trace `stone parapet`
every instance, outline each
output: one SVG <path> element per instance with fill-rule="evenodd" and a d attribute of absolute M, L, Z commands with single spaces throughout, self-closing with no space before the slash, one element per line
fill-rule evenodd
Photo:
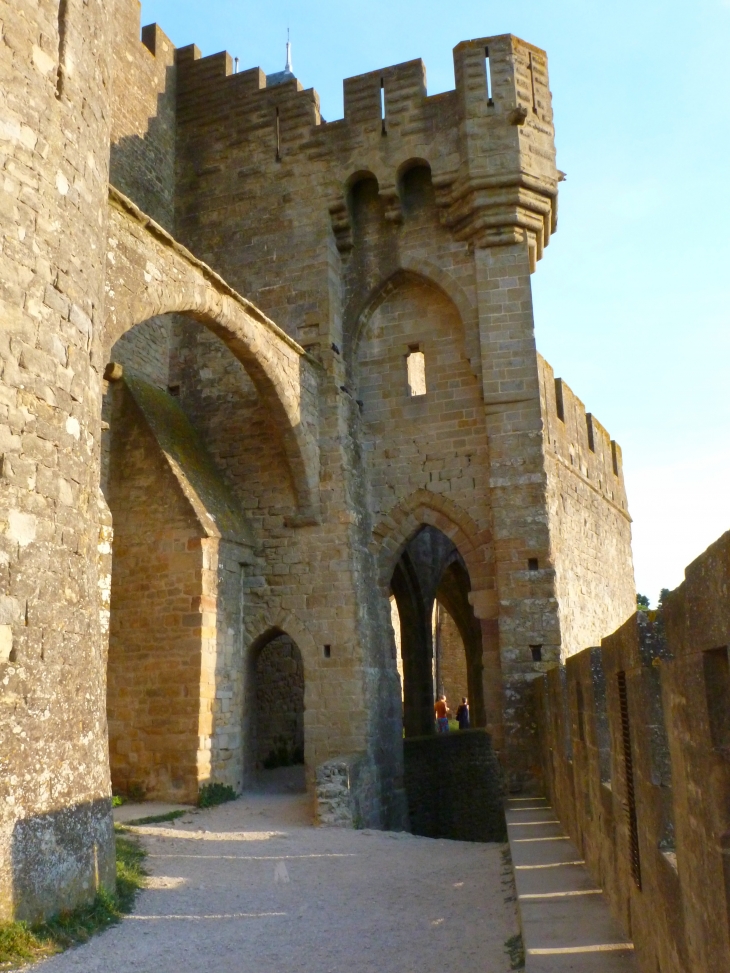
<path fill-rule="evenodd" d="M 596 882 L 604 890 L 624 932 L 633 939 L 641 973 L 685 973 L 689 970 L 717 973 L 730 969 L 730 890 L 728 856 L 730 825 L 730 665 L 728 658 L 730 619 L 726 594 L 730 578 L 730 533 L 724 535 L 685 570 L 685 581 L 663 601 L 660 612 L 637 613 L 598 646 L 571 656 L 563 669 L 554 669 L 536 684 L 540 739 L 547 790 L 559 817 L 580 850 Z"/>

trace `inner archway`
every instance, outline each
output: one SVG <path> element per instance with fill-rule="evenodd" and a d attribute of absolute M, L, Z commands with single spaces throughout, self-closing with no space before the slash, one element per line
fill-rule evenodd
<path fill-rule="evenodd" d="M 391 577 L 391 614 L 403 690 L 404 758 L 404 780 L 412 833 L 431 837 L 475 841 L 504 840 L 505 829 L 502 802 L 501 771 L 486 728 L 481 628 L 469 601 L 471 586 L 468 567 L 452 539 L 433 525 L 421 525 L 402 549 Z M 462 695 L 470 699 L 470 727 L 440 724 L 437 735 L 433 700 L 439 693 L 453 693 L 447 702 L 454 717 Z"/>
<path fill-rule="evenodd" d="M 204 355 L 211 387 L 221 388 L 227 376 L 225 415 L 231 421 L 235 393 L 251 406 L 246 373 L 221 341 L 205 330 L 209 343 L 198 349 L 195 337 L 204 331 L 195 323 L 168 315 L 152 318 L 130 329 L 115 343 L 105 375 L 102 489 L 111 514 L 112 528 L 107 706 L 112 783 L 115 793 L 134 798 L 196 803 L 201 785 L 219 783 L 239 793 L 243 783 L 241 724 L 243 681 L 243 583 L 255 565 L 253 532 L 243 513 L 255 479 L 238 475 L 222 462 L 220 441 L 198 401 L 201 380 L 190 377 L 193 367 Z M 237 442 L 250 453 L 281 450 L 277 442 L 250 422 L 240 421 Z M 292 510 L 295 503 L 291 486 L 280 476 L 276 482 L 289 491 Z"/>
<path fill-rule="evenodd" d="M 294 640 L 284 633 L 274 635 L 259 648 L 254 665 L 255 691 L 255 709 L 254 730 L 256 770 L 266 770 L 304 764 L 304 673 L 302 656 Z"/>
<path fill-rule="evenodd" d="M 434 702 L 437 695 L 445 691 L 447 680 L 454 699 L 446 699 L 455 713 L 462 694 L 469 698 L 472 727 L 484 727 L 486 723 L 484 701 L 481 627 L 469 602 L 471 587 L 468 569 L 456 546 L 443 532 L 432 526 L 423 526 L 406 545 L 395 567 L 391 580 L 391 613 L 402 681 L 404 730 L 406 738 L 428 735 L 434 732 Z"/>

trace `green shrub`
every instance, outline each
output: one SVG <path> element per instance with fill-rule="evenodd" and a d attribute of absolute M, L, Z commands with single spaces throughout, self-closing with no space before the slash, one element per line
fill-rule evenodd
<path fill-rule="evenodd" d="M 226 802 L 231 801 L 236 799 L 236 794 L 232 787 L 218 783 L 209 783 L 200 787 L 198 801 L 199 808 L 208 808 L 218 806 Z"/>

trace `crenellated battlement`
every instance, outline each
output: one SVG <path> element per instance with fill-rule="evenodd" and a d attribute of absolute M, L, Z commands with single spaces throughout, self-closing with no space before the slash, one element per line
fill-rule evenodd
<path fill-rule="evenodd" d="M 430 97 L 427 92 L 425 65 L 420 59 L 386 67 L 344 80 L 344 118 L 327 123 L 321 116 L 317 91 L 303 88 L 296 78 L 270 85 L 259 67 L 234 74 L 232 57 L 225 52 L 202 58 L 194 44 L 177 50 L 177 111 L 182 143 L 194 146 L 196 175 L 211 174 L 221 158 L 245 147 L 246 164 L 238 166 L 239 178 L 276 173 L 278 179 L 293 166 L 324 209 L 330 213 L 341 253 L 351 249 L 347 205 L 354 174 L 365 172 L 374 175 L 393 222 L 401 221 L 399 173 L 412 159 L 423 160 L 431 169 L 441 221 L 459 239 L 484 247 L 528 241 L 533 269 L 557 224 L 555 204 L 559 174 L 555 166 L 552 114 L 545 53 L 509 34 L 463 42 L 454 49 L 456 89 Z"/>
<path fill-rule="evenodd" d="M 582 478 L 595 490 L 612 503 L 628 517 L 628 510 L 623 472 L 621 448 L 592 413 L 587 412 L 584 404 L 563 380 L 555 377 L 553 368 L 539 355 L 539 362 L 544 435 L 546 451 L 574 473 Z"/>

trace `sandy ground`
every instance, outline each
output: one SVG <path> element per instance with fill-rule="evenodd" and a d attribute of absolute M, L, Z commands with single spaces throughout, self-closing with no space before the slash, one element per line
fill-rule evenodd
<path fill-rule="evenodd" d="M 261 786 L 236 801 L 208 811 L 194 812 L 173 823 L 135 827 L 148 853 L 149 887 L 139 895 L 134 915 L 87 944 L 33 967 L 46 973 L 262 973 L 442 973 L 453 969 L 465 973 L 509 973 L 510 963 L 503 944 L 518 931 L 510 870 L 503 875 L 502 846 L 435 840 L 394 833 L 312 828 L 309 805 L 291 770 L 271 772 Z"/>

